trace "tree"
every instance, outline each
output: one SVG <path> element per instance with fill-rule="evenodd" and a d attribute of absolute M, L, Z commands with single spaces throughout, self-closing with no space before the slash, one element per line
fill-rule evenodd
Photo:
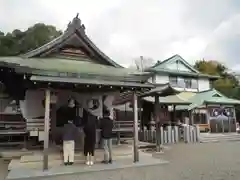
<path fill-rule="evenodd" d="M 5 35 L 0 30 L 0 56 L 13 56 L 21 54 L 34 49 L 46 43 L 59 36 L 62 32 L 57 30 L 56 27 L 50 25 L 46 25 L 41 23 L 38 23 L 33 26 L 28 28 L 27 30 L 23 32 L 17 29 L 11 32 L 13 33 L 8 33 Z"/>
<path fill-rule="evenodd" d="M 194 67 L 202 73 L 206 74 L 219 76 L 219 79 L 215 81 L 214 80 L 213 87 L 225 95 L 229 97 L 240 98 L 238 88 L 238 81 L 234 75 L 230 73 L 227 72 L 228 68 L 220 63 L 216 61 L 210 61 L 200 60 L 195 63 Z"/>

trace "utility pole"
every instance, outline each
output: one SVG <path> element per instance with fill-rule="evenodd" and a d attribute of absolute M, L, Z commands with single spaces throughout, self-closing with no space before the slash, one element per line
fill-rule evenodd
<path fill-rule="evenodd" d="M 142 73 L 143 71 L 143 56 L 140 56 L 141 69 Z"/>

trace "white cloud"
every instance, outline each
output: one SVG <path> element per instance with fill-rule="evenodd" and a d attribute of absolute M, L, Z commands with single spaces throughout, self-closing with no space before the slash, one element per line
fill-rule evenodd
<path fill-rule="evenodd" d="M 192 64 L 197 59 L 208 58 L 231 62 L 231 64 L 238 64 L 237 57 L 240 57 L 240 51 L 236 48 L 240 42 L 239 34 L 240 30 L 240 3 L 236 0 L 229 1 L 223 0 L 185 0 L 181 1 L 177 0 L 110 0 L 87 0 L 70 0 L 66 1 L 52 0 L 40 0 L 36 1 L 30 0 L 0 0 L 0 26 L 3 31 L 11 31 L 16 28 L 21 29 L 25 29 L 34 23 L 41 22 L 54 25 L 63 30 L 71 19 L 79 12 L 79 16 L 86 27 L 86 32 L 95 43 L 108 55 L 118 62 L 125 65 L 131 64 L 134 58 L 141 56 L 151 57 L 157 60 L 161 60 L 177 53 L 181 55 Z"/>

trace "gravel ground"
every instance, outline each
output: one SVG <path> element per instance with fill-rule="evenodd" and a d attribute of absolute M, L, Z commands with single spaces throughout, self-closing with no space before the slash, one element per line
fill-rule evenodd
<path fill-rule="evenodd" d="M 216 143 L 192 144 L 181 144 L 172 146 L 170 150 L 166 151 L 161 157 L 171 162 L 168 165 L 157 168 L 158 173 L 164 175 L 158 179 L 165 180 L 225 180 L 240 180 L 240 160 L 239 156 L 240 152 L 240 142 L 223 142 L 221 143 Z"/>
<path fill-rule="evenodd" d="M 240 150 L 240 142 L 223 142 L 221 143 L 188 144 L 181 144 L 170 146 L 170 150 L 166 150 L 164 154 L 160 155 L 161 158 L 169 161 L 169 164 L 152 167 L 144 168 L 140 171 L 137 172 L 133 170 L 124 170 L 116 172 L 109 172 L 106 178 L 106 173 L 102 172 L 94 173 L 95 175 L 88 173 L 81 175 L 81 178 L 77 177 L 73 179 L 86 179 L 90 180 L 99 179 L 97 180 L 106 179 L 123 179 L 122 174 L 127 174 L 127 178 L 123 178 L 125 179 L 164 180 L 240 180 L 240 160 L 239 156 Z M 5 166 L 5 170 L 0 170 L 0 180 L 4 179 L 1 174 L 6 174 L 6 164 Z M 57 179 L 59 180 L 66 179 L 62 177 Z"/>

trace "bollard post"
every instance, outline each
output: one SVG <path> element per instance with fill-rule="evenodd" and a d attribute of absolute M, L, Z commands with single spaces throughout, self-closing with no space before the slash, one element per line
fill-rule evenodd
<path fill-rule="evenodd" d="M 199 142 L 200 140 L 200 129 L 198 125 L 196 125 L 196 141 Z"/>
<path fill-rule="evenodd" d="M 167 142 L 167 132 L 168 131 L 164 130 L 164 144 L 168 143 Z"/>
<path fill-rule="evenodd" d="M 160 128 L 156 128 L 156 151 L 159 152 L 161 151 L 161 135 Z"/>
<path fill-rule="evenodd" d="M 160 142 L 162 146 L 164 143 L 164 131 L 162 125 L 160 128 Z"/>
<path fill-rule="evenodd" d="M 175 142 L 178 143 L 179 141 L 179 130 L 178 126 L 174 126 L 174 130 Z"/>
<path fill-rule="evenodd" d="M 149 130 L 144 130 L 144 141 L 147 142 L 148 140 L 147 135 L 147 131 Z"/>
<path fill-rule="evenodd" d="M 193 126 L 193 143 L 196 143 L 196 128 L 197 127 Z"/>
<path fill-rule="evenodd" d="M 189 142 L 192 143 L 193 141 L 193 139 L 192 134 L 193 128 L 190 124 L 189 126 Z"/>
<path fill-rule="evenodd" d="M 156 130 L 153 130 L 153 142 L 157 142 L 157 135 Z"/>
<path fill-rule="evenodd" d="M 186 139 L 187 133 L 187 127 L 185 125 L 183 128 L 183 139 L 186 144 L 187 141 L 187 137 Z"/>
<path fill-rule="evenodd" d="M 190 126 L 186 125 L 184 127 L 184 139 L 185 143 L 189 143 L 189 127 Z"/>
<path fill-rule="evenodd" d="M 172 126 L 171 131 L 171 135 L 172 141 L 171 139 L 172 143 L 173 143 L 177 142 L 175 141 L 175 137 L 174 128 Z"/>
<path fill-rule="evenodd" d="M 167 141 L 170 145 L 172 139 L 171 138 L 172 133 L 171 128 L 171 126 L 167 126 Z"/>

